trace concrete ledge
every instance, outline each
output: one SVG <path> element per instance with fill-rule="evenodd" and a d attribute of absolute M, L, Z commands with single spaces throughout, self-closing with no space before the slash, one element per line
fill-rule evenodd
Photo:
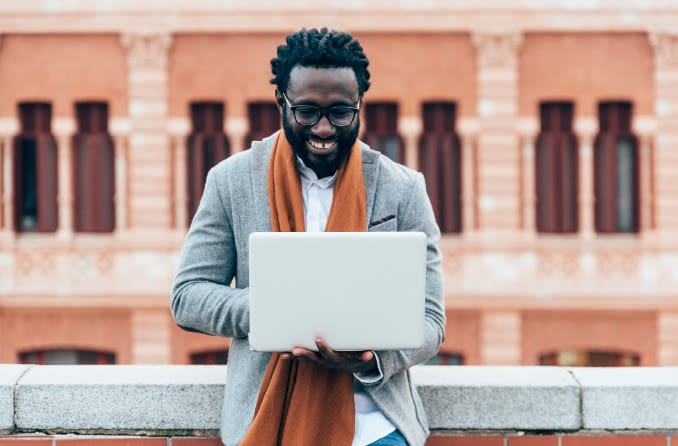
<path fill-rule="evenodd" d="M 16 429 L 20 431 L 81 432 L 95 433 L 99 432 L 166 431 L 194 431 L 218 429 L 223 398 L 223 386 L 227 367 L 177 366 L 34 366 L 20 381 L 17 388 L 16 409 Z"/>
<path fill-rule="evenodd" d="M 15 387 L 19 379 L 25 371 L 31 367 L 27 365 L 0 365 L 0 434 L 7 434 L 14 430 L 14 396 Z"/>
<path fill-rule="evenodd" d="M 412 375 L 425 405 L 430 428 L 453 430 L 465 429 L 484 430 L 546 430 L 551 431 L 578 430 L 582 426 L 579 389 L 576 381 L 566 369 L 551 367 L 481 367 L 469 366 L 463 367 L 430 366 L 413 368 Z"/>
<path fill-rule="evenodd" d="M 420 366 L 412 369 L 413 381 L 423 400 L 433 434 L 443 435 L 491 433 L 501 435 L 525 432 L 539 434 L 576 434 L 591 435 L 614 432 L 622 434 L 678 433 L 678 368 L 623 368 L 489 367 Z M 226 366 L 34 366 L 0 365 L 0 434 L 44 432 L 58 434 L 64 433 L 191 436 L 199 433 L 215 436 L 219 428 Z"/>
<path fill-rule="evenodd" d="M 572 368 L 571 371 L 580 384 L 583 394 L 582 404 L 583 416 L 583 428 L 593 430 L 661 430 L 669 428 L 678 429 L 678 367 L 668 367 L 644 368 L 617 368 L 613 369 L 595 368 Z"/>

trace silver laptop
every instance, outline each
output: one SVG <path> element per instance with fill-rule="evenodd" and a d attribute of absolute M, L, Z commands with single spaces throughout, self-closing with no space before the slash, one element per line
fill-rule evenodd
<path fill-rule="evenodd" d="M 291 351 L 295 346 L 316 350 L 315 339 L 321 337 L 335 350 L 378 350 L 419 348 L 423 344 L 426 269 L 426 235 L 420 232 L 324 233 L 308 232 L 280 233 L 252 233 L 249 239 L 250 315 L 249 341 L 252 349 L 259 351 Z"/>

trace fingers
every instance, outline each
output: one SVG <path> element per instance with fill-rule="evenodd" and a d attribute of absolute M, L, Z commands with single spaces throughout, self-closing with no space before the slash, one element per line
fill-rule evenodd
<path fill-rule="evenodd" d="M 294 348 L 291 354 L 294 358 L 304 360 L 319 362 L 321 361 L 322 357 L 315 352 L 304 348 Z"/>
<path fill-rule="evenodd" d="M 327 367 L 339 369 L 354 373 L 364 371 L 372 368 L 372 362 L 375 360 L 373 351 L 334 351 L 323 339 L 316 339 L 317 352 L 304 348 L 296 348 L 289 354 L 296 359 L 318 363 Z"/>

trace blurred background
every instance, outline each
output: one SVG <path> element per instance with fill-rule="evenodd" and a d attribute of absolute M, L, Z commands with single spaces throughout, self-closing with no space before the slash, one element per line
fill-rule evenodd
<path fill-rule="evenodd" d="M 214 164 L 280 128 L 269 64 L 284 36 L 303 27 L 327 27 L 349 31 L 360 40 L 370 60 L 372 83 L 363 105 L 361 138 L 388 156 L 424 173 L 442 234 L 448 334 L 436 364 L 494 364 L 620 366 L 678 365 L 678 16 L 678 3 L 666 0 L 517 0 L 457 1 L 427 0 L 259 1 L 2 0 L 0 8 L 0 362 L 47 364 L 225 364 L 229 340 L 184 332 L 175 327 L 169 311 L 170 288 L 183 238 L 201 195 L 206 172 Z"/>

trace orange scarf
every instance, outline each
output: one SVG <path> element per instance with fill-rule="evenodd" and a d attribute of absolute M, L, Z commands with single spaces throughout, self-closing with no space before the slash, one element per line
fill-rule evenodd
<path fill-rule="evenodd" d="M 279 353 L 273 353 L 265 373 L 256 405 L 253 421 L 240 446 L 287 446 L 310 445 L 345 446 L 350 445 L 354 436 L 355 410 L 353 396 L 353 374 L 294 359 L 283 359 Z M 268 191 L 272 228 L 274 232 L 300 232 L 305 231 L 302 191 L 294 153 L 285 136 L 281 130 L 273 148 L 268 174 Z M 333 199 L 325 231 L 330 232 L 360 232 L 366 230 L 366 198 L 363 179 L 360 143 L 356 140 L 347 159 L 340 168 L 334 188 Z"/>

